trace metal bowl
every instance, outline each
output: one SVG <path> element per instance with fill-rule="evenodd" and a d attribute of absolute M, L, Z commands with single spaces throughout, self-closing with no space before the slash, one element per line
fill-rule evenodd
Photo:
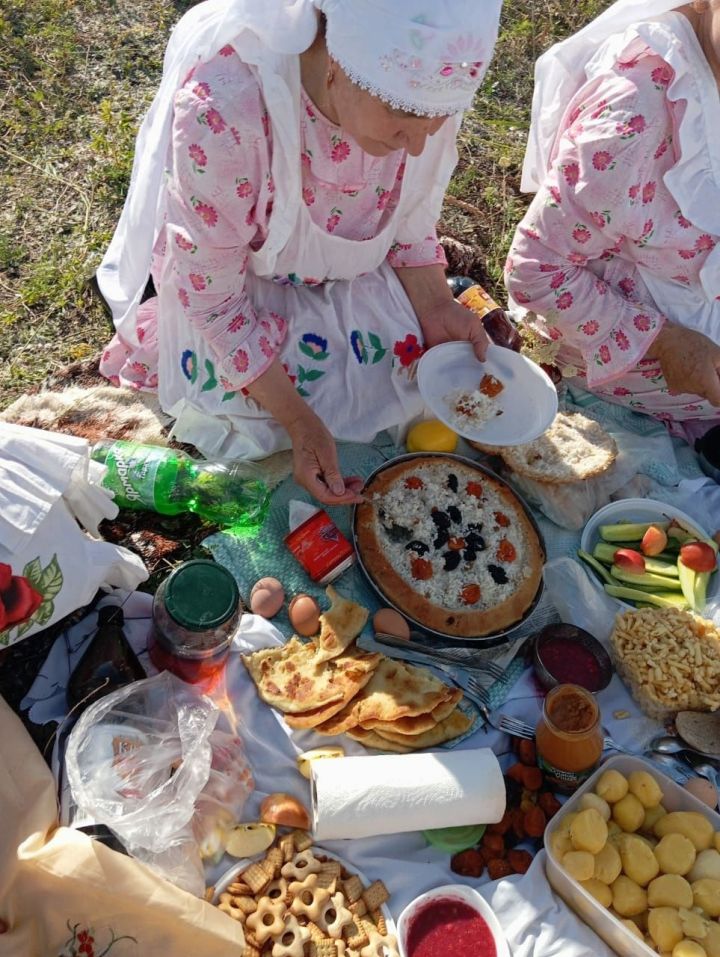
<path fill-rule="evenodd" d="M 458 643 L 475 645 L 481 643 L 486 648 L 501 646 L 512 640 L 512 633 L 529 619 L 540 601 L 544 590 L 544 580 L 541 580 L 534 599 L 521 618 L 507 629 L 476 637 L 466 636 L 461 637 L 429 628 L 426 624 L 413 618 L 404 610 L 395 605 L 387 595 L 380 582 L 376 581 L 364 563 L 362 554 L 358 546 L 356 530 L 357 524 L 357 506 L 354 506 L 352 520 L 352 538 L 358 564 L 367 580 L 384 604 L 395 609 L 416 628 L 427 634 Z M 480 465 L 474 460 L 452 453 L 431 453 L 419 452 L 402 455 L 392 458 L 376 469 L 365 479 L 366 485 L 384 470 L 403 461 L 418 459 L 439 458 L 458 462 L 471 467 L 479 473 L 490 477 L 510 490 L 521 506 L 537 535 L 543 554 L 547 554 L 543 536 L 531 511 L 525 502 L 511 486 L 493 471 Z"/>
<path fill-rule="evenodd" d="M 534 645 L 533 658 L 534 671 L 542 687 L 548 691 L 559 684 L 570 682 L 568 677 L 556 677 L 542 659 L 543 647 L 554 640 L 560 639 L 578 644 L 592 654 L 600 670 L 600 674 L 597 687 L 589 687 L 574 675 L 571 683 L 578 684 L 593 693 L 598 693 L 608 686 L 612 677 L 613 669 L 611 658 L 602 644 L 588 632 L 575 625 L 563 623 L 548 625 L 537 634 Z"/>

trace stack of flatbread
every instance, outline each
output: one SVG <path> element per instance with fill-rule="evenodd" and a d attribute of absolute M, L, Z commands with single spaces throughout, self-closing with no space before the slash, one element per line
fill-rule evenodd
<path fill-rule="evenodd" d="M 326 591 L 332 605 L 320 618 L 321 628 L 318 636 L 307 643 L 294 636 L 283 646 L 266 649 L 244 656 L 243 660 L 263 700 L 284 713 L 287 724 L 294 729 L 313 729 L 324 736 L 345 733 L 369 747 L 401 753 L 437 746 L 468 731 L 473 719 L 458 708 L 463 692 L 441 682 L 428 670 L 359 649 L 355 642 L 367 620 L 368 610 L 341 596 L 331 586 Z"/>
<path fill-rule="evenodd" d="M 578 413 L 559 412 L 550 427 L 534 441 L 523 445 L 499 447 L 473 442 L 469 443 L 479 450 L 502 459 L 514 484 L 533 504 L 537 504 L 548 517 L 564 528 L 581 528 L 596 509 L 610 501 L 610 497 L 627 479 L 620 477 L 614 482 L 614 473 L 618 451 L 615 441 L 600 423 Z"/>

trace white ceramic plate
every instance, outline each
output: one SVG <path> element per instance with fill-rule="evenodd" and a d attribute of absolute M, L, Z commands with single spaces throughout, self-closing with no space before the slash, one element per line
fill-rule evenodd
<path fill-rule="evenodd" d="M 435 416 L 464 438 L 492 445 L 505 446 L 524 444 L 533 441 L 549 427 L 557 414 L 558 396 L 552 381 L 539 366 L 520 354 L 491 344 L 488 348 L 486 361 L 481 363 L 475 356 L 472 345 L 467 342 L 450 342 L 433 347 L 421 357 L 418 367 L 418 385 L 422 398 Z M 477 389 L 484 374 L 494 375 L 505 387 L 494 401 L 502 415 L 496 415 L 478 428 L 466 427 L 461 431 L 449 408 L 447 396 L 459 389 L 471 391 Z"/>
<path fill-rule="evenodd" d="M 221 895 L 236 878 L 240 871 L 245 869 L 249 864 L 260 859 L 264 855 L 259 855 L 255 858 L 236 861 L 216 882 L 213 903 L 217 903 Z M 365 887 L 369 887 L 371 883 L 355 865 L 319 845 L 313 845 L 311 850 L 318 854 L 337 861 L 351 873 L 357 875 Z M 381 909 L 387 925 L 388 934 L 397 934 L 397 929 L 391 913 L 385 903 Z"/>
<path fill-rule="evenodd" d="M 415 915 L 432 901 L 445 899 L 458 900 L 468 905 L 473 909 L 483 918 L 490 929 L 494 939 L 497 957 L 511 957 L 508 945 L 500 924 L 491 908 L 484 899 L 475 889 L 465 885 L 457 884 L 451 884 L 438 887 L 420 896 L 407 905 L 401 914 L 398 921 L 398 943 L 401 957 L 407 957 L 407 935 Z"/>
<path fill-rule="evenodd" d="M 595 546 L 600 541 L 599 526 L 621 522 L 636 523 L 648 523 L 676 519 L 690 529 L 697 531 L 701 537 L 710 538 L 708 532 L 696 521 L 684 512 L 671 505 L 657 500 L 649 499 L 632 498 L 612 502 L 601 508 L 589 519 L 582 532 L 580 545 L 580 549 L 591 555 Z M 720 590 L 720 570 L 712 576 L 708 585 L 707 598 L 708 603 L 717 597 Z M 603 591 L 603 584 L 595 573 L 587 566 L 581 562 L 593 583 L 599 590 Z M 630 609 L 634 607 L 619 599 L 611 599 L 624 609 Z"/>

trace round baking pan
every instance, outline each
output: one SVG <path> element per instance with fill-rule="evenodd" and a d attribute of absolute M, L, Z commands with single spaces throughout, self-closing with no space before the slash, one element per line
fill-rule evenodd
<path fill-rule="evenodd" d="M 509 628 L 475 637 L 469 636 L 458 636 L 430 628 L 421 621 L 410 616 L 390 599 L 379 582 L 374 577 L 364 563 L 362 553 L 358 546 L 356 530 L 357 520 L 357 505 L 353 508 L 352 525 L 352 538 L 358 563 L 370 585 L 386 605 L 395 609 L 416 628 L 427 634 L 458 643 L 475 645 L 482 643 L 484 647 L 496 647 L 507 643 L 512 640 L 512 634 L 517 628 L 528 620 L 539 603 L 544 587 L 542 578 L 534 598 L 522 617 Z M 439 459 L 450 462 L 456 461 L 474 470 L 480 475 L 490 477 L 508 490 L 521 507 L 536 533 L 544 556 L 546 552 L 543 536 L 528 506 L 513 488 L 493 471 L 480 465 L 475 461 L 453 453 L 420 453 L 400 455 L 384 463 L 370 474 L 365 481 L 366 486 L 378 475 L 387 469 L 405 461 Z"/>

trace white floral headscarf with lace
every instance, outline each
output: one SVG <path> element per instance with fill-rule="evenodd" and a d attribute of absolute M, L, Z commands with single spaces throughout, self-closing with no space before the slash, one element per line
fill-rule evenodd
<path fill-rule="evenodd" d="M 455 114 L 468 108 L 491 59 L 498 29 L 501 0 L 313 0 L 327 18 L 326 43 L 330 54 L 355 83 L 396 108 L 423 115 L 434 116 Z"/>

